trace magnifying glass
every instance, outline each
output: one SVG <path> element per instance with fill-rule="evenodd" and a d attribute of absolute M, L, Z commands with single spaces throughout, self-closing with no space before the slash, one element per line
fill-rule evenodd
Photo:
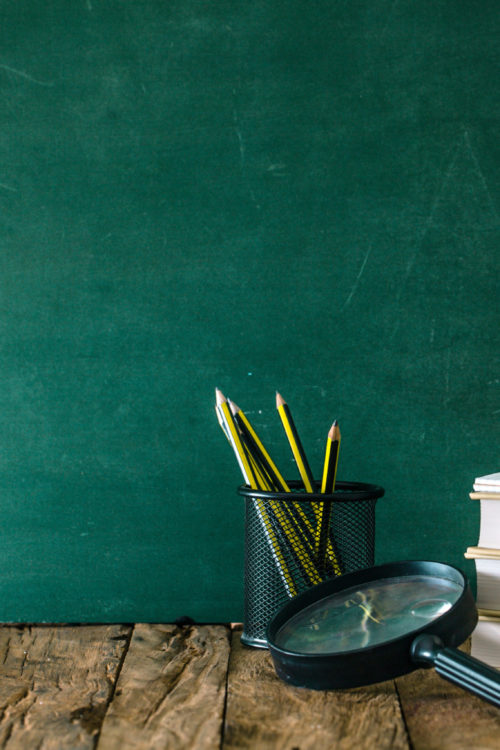
<path fill-rule="evenodd" d="M 443 563 L 424 561 L 407 561 L 386 564 L 344 575 L 314 586 L 291 600 L 272 618 L 267 630 L 267 641 L 278 676 L 290 684 L 315 689 L 333 689 L 360 686 L 395 678 L 421 667 L 434 667 L 438 674 L 500 707 L 500 672 L 456 649 L 471 633 L 477 622 L 477 611 L 474 598 L 465 575 L 458 569 Z"/>

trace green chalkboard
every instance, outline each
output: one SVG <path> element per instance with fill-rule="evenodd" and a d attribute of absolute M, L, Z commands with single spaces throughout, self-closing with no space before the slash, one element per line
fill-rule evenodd
<path fill-rule="evenodd" d="M 474 477 L 499 470 L 498 265 L 499 215 L 498 3 L 492 1 L 292 0 L 140 0 L 19 0 L 0 4 L 0 619 L 4 621 L 167 621 L 186 615 L 200 621 L 229 621 L 243 617 L 243 506 L 235 491 L 241 475 L 213 414 L 215 385 L 244 408 L 287 476 L 297 476 L 273 403 L 277 388 L 290 404 L 313 470 L 320 473 L 326 433 L 335 417 L 343 429 L 338 479 L 378 483 L 387 490 L 377 509 L 377 560 L 427 557 L 474 569 L 462 559 L 465 546 L 477 543 L 478 509 L 467 497 Z"/>

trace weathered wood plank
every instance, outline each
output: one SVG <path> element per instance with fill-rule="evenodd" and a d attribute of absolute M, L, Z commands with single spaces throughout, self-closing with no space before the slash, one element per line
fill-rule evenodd
<path fill-rule="evenodd" d="M 322 747 L 334 747 L 338 750 L 374 750 L 408 750 L 409 746 L 396 691 L 392 682 L 344 691 L 311 691 L 288 686 L 276 677 L 269 653 L 265 650 L 250 649 L 240 645 L 239 636 L 234 633 L 229 669 L 227 703 L 223 742 L 223 750 L 250 749 L 288 750 L 295 748 L 310 750 Z"/>
<path fill-rule="evenodd" d="M 104 721 L 98 745 L 99 750 L 170 748 L 177 750 L 214 750 L 219 748 L 223 716 L 230 641 L 230 628 L 220 625 L 179 627 L 175 625 L 139 625 L 135 626 L 130 646 L 117 685 L 114 698 Z"/>
<path fill-rule="evenodd" d="M 45 750 L 85 750 L 95 747 L 95 739 L 112 693 L 114 683 L 131 628 L 118 625 L 110 626 L 60 626 L 54 627 L 6 626 L 0 627 L 0 748 L 7 747 L 11 750 L 29 750 L 36 747 Z"/>
<path fill-rule="evenodd" d="M 471 750 L 471 748 L 485 750 L 497 750 L 500 746 L 500 710 L 438 676 L 434 670 L 419 670 L 396 680 L 405 720 L 413 750 Z"/>

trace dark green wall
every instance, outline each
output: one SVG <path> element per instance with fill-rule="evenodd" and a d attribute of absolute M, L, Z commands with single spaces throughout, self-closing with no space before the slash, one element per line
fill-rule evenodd
<path fill-rule="evenodd" d="M 286 475 L 296 476 L 274 407 L 275 388 L 289 401 L 312 465 L 320 472 L 325 436 L 334 417 L 339 419 L 343 436 L 338 478 L 381 483 L 387 490 L 378 507 L 377 560 L 425 556 L 462 565 L 464 547 L 477 541 L 477 507 L 467 498 L 474 476 L 499 470 L 498 265 L 499 96 L 497 2 L 406 0 L 221 1 L 189 0 L 15 0 L 0 7 L 0 620 L 170 620 L 184 614 L 206 622 L 242 617 L 243 508 L 234 491 L 241 477 L 213 413 L 215 385 L 246 409 Z"/>

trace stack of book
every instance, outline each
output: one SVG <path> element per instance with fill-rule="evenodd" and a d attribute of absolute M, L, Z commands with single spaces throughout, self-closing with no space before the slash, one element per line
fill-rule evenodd
<path fill-rule="evenodd" d="M 476 478 L 469 498 L 480 502 L 480 528 L 478 546 L 468 548 L 464 556 L 475 561 L 477 580 L 477 605 L 480 618 L 471 638 L 471 655 L 495 667 L 500 669 L 500 472 Z"/>

